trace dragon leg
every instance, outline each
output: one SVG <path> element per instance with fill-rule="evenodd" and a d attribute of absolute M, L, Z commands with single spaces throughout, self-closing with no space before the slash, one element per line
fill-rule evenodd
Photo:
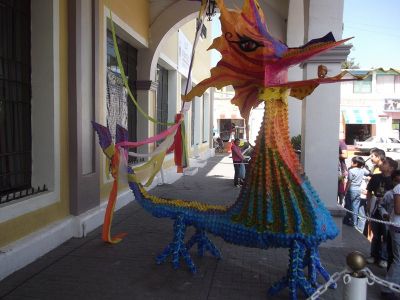
<path fill-rule="evenodd" d="M 308 279 L 310 284 L 314 287 L 318 287 L 317 276 L 317 270 L 315 262 L 316 257 L 315 256 L 319 254 L 315 250 L 315 248 L 306 248 L 305 250 L 303 262 L 303 269 L 307 267 L 308 269 Z"/>
<path fill-rule="evenodd" d="M 196 232 L 187 243 L 186 246 L 187 249 L 190 249 L 193 245 L 197 243 L 198 254 L 201 258 L 204 254 L 206 250 L 210 251 L 210 253 L 218 259 L 221 259 L 221 254 L 219 250 L 207 236 L 204 229 L 197 229 L 196 227 Z"/>
<path fill-rule="evenodd" d="M 321 263 L 318 249 L 315 247 L 313 248 L 311 248 L 311 250 L 312 256 L 310 256 L 313 261 L 313 265 L 314 264 L 316 269 L 321 275 L 325 280 L 325 281 L 329 281 L 330 277 L 330 275 L 322 265 Z M 329 288 L 334 289 L 338 288 L 336 283 L 334 283 L 330 285 Z"/>
<path fill-rule="evenodd" d="M 311 296 L 315 290 L 309 282 L 304 275 L 304 263 L 305 247 L 299 242 L 295 240 L 289 250 L 289 257 L 290 257 L 288 270 L 287 275 L 277 282 L 268 290 L 268 294 L 272 296 L 276 294 L 284 288 L 288 287 L 290 292 L 291 298 L 293 300 L 297 299 L 297 288 L 300 288 L 306 296 Z"/>
<path fill-rule="evenodd" d="M 317 287 L 319 286 L 317 280 L 318 272 L 323 277 L 326 282 L 330 279 L 330 275 L 322 265 L 320 259 L 319 252 L 317 247 L 312 247 L 307 249 L 305 255 L 304 259 L 303 266 L 308 268 L 308 277 L 309 281 L 312 286 Z M 329 288 L 333 289 L 337 289 L 337 285 L 338 284 L 334 283 L 329 286 Z"/>
<path fill-rule="evenodd" d="M 168 256 L 172 255 L 172 262 L 174 269 L 178 269 L 179 265 L 180 257 L 182 257 L 186 263 L 189 269 L 192 273 L 196 273 L 197 271 L 196 267 L 193 262 L 187 249 L 184 242 L 184 238 L 186 229 L 186 224 L 183 216 L 179 214 L 176 218 L 174 225 L 174 238 L 173 240 L 156 259 L 157 265 L 165 262 Z"/>

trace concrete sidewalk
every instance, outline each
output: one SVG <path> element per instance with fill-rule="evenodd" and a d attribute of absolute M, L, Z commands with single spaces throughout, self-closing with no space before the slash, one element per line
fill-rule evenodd
<path fill-rule="evenodd" d="M 157 219 L 145 212 L 137 203 L 133 202 L 117 212 L 114 218 L 113 232 L 127 232 L 128 236 L 120 243 L 115 245 L 107 245 L 100 239 L 101 227 L 84 238 L 73 238 L 33 263 L 6 278 L 0 282 L 0 299 L 150 299 L 267 299 L 267 289 L 285 274 L 288 262 L 288 249 L 253 249 L 227 244 L 222 239 L 209 235 L 222 252 L 223 259 L 219 261 L 207 254 L 202 258 L 197 257 L 194 249 L 190 252 L 199 272 L 193 276 L 182 262 L 180 269 L 174 270 L 171 264 L 156 265 L 155 258 L 171 240 L 173 222 L 169 219 Z M 194 176 L 185 176 L 173 184 L 158 186 L 150 192 L 159 196 L 201 201 L 218 204 L 226 204 L 234 202 L 239 192 L 238 188 L 233 188 L 233 167 L 229 158 L 221 155 L 209 159 L 208 164 Z M 343 234 L 343 244 L 339 247 L 327 247 L 322 245 L 320 249 L 321 259 L 324 265 L 331 274 L 344 269 L 347 254 L 356 249 L 368 255 L 370 244 L 363 236 L 351 228 L 345 226 Z M 335 290 L 328 290 L 321 299 L 342 299 L 343 283 L 339 282 L 339 287 Z M 375 285 L 368 288 L 368 299 L 380 299 L 380 288 Z M 375 266 L 369 266 L 375 275 L 383 277 L 386 271 Z M 289 299 L 287 290 L 270 299 Z"/>

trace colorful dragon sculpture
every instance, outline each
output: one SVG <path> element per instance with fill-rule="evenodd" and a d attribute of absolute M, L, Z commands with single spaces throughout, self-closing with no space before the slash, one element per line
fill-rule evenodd
<path fill-rule="evenodd" d="M 282 247 L 289 248 L 289 264 L 286 276 L 269 289 L 269 294 L 275 294 L 287 286 L 293 299 L 297 299 L 297 291 L 302 290 L 306 296 L 312 295 L 318 285 L 317 280 L 318 272 L 328 281 L 330 274 L 322 267 L 319 257 L 318 246 L 328 239 L 333 239 L 338 235 L 338 230 L 330 214 L 309 182 L 291 145 L 288 132 L 288 95 L 302 99 L 311 93 L 321 83 L 330 83 L 342 80 L 343 73 L 333 77 L 320 76 L 311 80 L 288 82 L 287 75 L 289 66 L 300 63 L 308 58 L 345 42 L 346 40 L 336 41 L 331 33 L 321 38 L 312 40 L 303 46 L 296 48 L 290 48 L 270 35 L 267 29 L 263 14 L 256 0 L 245 0 L 242 10 L 228 10 L 222 0 L 216 0 L 221 13 L 222 35 L 214 40 L 211 46 L 222 54 L 222 58 L 211 72 L 211 77 L 201 82 L 188 94 L 183 97 L 183 101 L 190 101 L 193 97 L 202 95 L 207 88 L 232 85 L 236 91 L 232 103 L 238 106 L 246 122 L 252 108 L 258 106 L 262 100 L 265 104 L 265 113 L 248 169 L 245 182 L 235 203 L 230 206 L 209 205 L 204 203 L 174 199 L 163 199 L 150 195 L 139 182 L 132 167 L 124 165 L 130 188 L 133 192 L 136 200 L 142 207 L 156 217 L 174 219 L 173 240 L 157 258 L 158 263 L 165 262 L 170 255 L 174 268 L 178 268 L 181 257 L 192 272 L 197 272 L 188 250 L 197 243 L 198 255 L 202 256 L 206 250 L 217 258 L 221 257 L 220 252 L 206 235 L 208 233 L 221 237 L 226 241 L 233 244 L 266 249 L 270 247 Z M 117 127 L 116 146 L 112 142 L 110 132 L 106 127 L 92 123 L 99 136 L 100 144 L 105 154 L 111 161 L 111 169 L 115 180 L 111 194 L 115 196 L 117 192 L 121 161 L 127 151 L 118 146 L 126 140 L 127 133 L 122 127 Z M 103 233 L 103 239 L 116 243 L 122 237 L 111 238 L 109 231 L 114 202 L 108 205 Z M 185 231 L 188 226 L 194 226 L 197 232 L 185 243 Z"/>

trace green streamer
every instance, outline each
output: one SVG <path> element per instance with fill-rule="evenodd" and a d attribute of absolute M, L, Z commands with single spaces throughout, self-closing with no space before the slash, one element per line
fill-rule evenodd
<path fill-rule="evenodd" d="M 170 126 L 175 124 L 175 122 L 170 122 L 172 123 L 166 122 L 167 123 L 161 122 L 159 122 L 144 112 L 135 99 L 132 93 L 128 84 L 128 82 L 122 63 L 117 42 L 115 30 L 114 23 L 112 19 L 112 13 L 110 9 L 110 14 L 111 28 L 113 40 L 114 48 L 118 64 L 124 84 L 124 85 L 127 90 L 130 97 L 130 98 L 136 107 L 139 112 L 148 120 L 156 124 L 165 125 Z"/>

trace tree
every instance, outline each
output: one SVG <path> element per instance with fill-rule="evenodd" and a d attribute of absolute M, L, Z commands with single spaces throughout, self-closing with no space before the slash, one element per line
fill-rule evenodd
<path fill-rule="evenodd" d="M 341 67 L 343 69 L 358 69 L 360 68 L 358 63 L 355 63 L 355 59 L 354 58 L 350 58 L 350 59 L 345 60 L 347 61 L 342 62 Z"/>

